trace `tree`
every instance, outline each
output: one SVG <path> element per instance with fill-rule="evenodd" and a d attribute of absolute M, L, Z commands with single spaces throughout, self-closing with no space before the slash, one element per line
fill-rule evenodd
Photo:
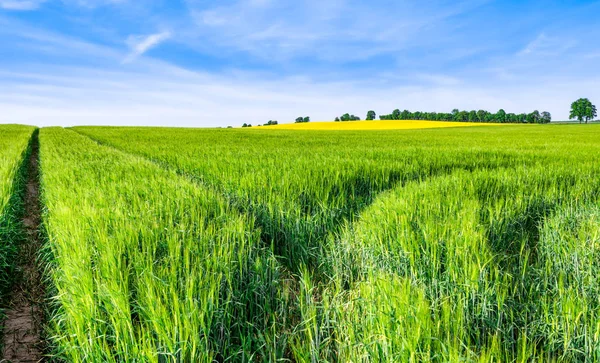
<path fill-rule="evenodd" d="M 545 123 L 543 124 L 550 123 L 552 118 L 552 117 L 550 113 L 546 111 L 543 111 L 541 115 L 541 123 Z"/>
<path fill-rule="evenodd" d="M 468 121 L 469 113 L 466 111 L 460 111 L 456 116 L 455 121 L 465 122 Z"/>
<path fill-rule="evenodd" d="M 576 101 L 572 103 L 570 112 L 569 119 L 577 119 L 580 123 L 585 120 L 586 125 L 590 119 L 594 119 L 597 115 L 597 111 L 595 106 L 586 98 L 581 98 Z"/>
<path fill-rule="evenodd" d="M 506 121 L 506 117 L 507 117 L 506 113 L 504 109 L 500 109 L 495 115 L 495 121 L 501 123 L 507 122 Z"/>
<path fill-rule="evenodd" d="M 400 120 L 401 113 L 399 109 L 395 109 L 392 113 L 392 119 L 395 120 Z"/>
<path fill-rule="evenodd" d="M 476 122 L 477 120 L 477 112 L 474 110 L 473 110 L 469 112 L 468 117 L 468 121 L 471 122 Z"/>
<path fill-rule="evenodd" d="M 526 116 L 527 123 L 540 123 L 541 116 L 539 112 L 540 111 L 535 110 L 535 111 L 531 113 Z"/>
<path fill-rule="evenodd" d="M 307 116 L 303 118 L 303 122 L 306 123 L 310 122 L 310 118 L 311 117 Z"/>
<path fill-rule="evenodd" d="M 481 122 L 485 122 L 486 120 L 487 111 L 483 110 L 478 110 L 477 112 L 476 121 Z"/>
<path fill-rule="evenodd" d="M 340 117 L 340 120 L 343 121 L 350 121 L 350 114 L 346 113 Z"/>
<path fill-rule="evenodd" d="M 335 119 L 335 122 L 339 122 L 340 120 L 339 116 L 338 118 L 337 116 Z"/>
<path fill-rule="evenodd" d="M 366 120 L 375 120 L 376 116 L 376 115 L 375 111 L 371 110 L 367 112 Z"/>

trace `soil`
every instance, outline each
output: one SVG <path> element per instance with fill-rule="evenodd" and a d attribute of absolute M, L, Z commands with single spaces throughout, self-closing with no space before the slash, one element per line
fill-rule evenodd
<path fill-rule="evenodd" d="M 25 232 L 25 239 L 20 246 L 17 270 L 18 278 L 8 298 L 9 300 L 5 312 L 3 344 L 4 349 L 1 362 L 40 362 L 43 358 L 43 349 L 41 337 L 43 313 L 42 306 L 44 294 L 41 278 L 37 263 L 37 254 L 41 246 L 40 230 L 41 216 L 41 210 L 39 200 L 39 182 L 38 163 L 39 145 L 36 132 L 33 137 L 32 148 L 28 162 L 27 178 L 25 196 L 25 211 L 22 221 Z"/>

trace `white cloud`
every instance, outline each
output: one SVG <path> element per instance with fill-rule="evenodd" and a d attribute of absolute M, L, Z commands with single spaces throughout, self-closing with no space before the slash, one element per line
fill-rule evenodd
<path fill-rule="evenodd" d="M 76 35 L 63 35 L 0 15 L 0 41 L 21 54 L 23 62 L 7 60 L 0 65 L 0 121 L 46 125 L 105 124 L 116 125 L 221 126 L 263 122 L 272 119 L 290 123 L 298 114 L 309 114 L 313 120 L 327 120 L 346 112 L 364 116 L 367 110 L 374 109 L 379 113 L 389 113 L 395 108 L 447 112 L 454 108 L 496 110 L 503 107 L 507 112 L 551 111 L 555 119 L 565 119 L 571 101 L 583 96 L 600 103 L 599 78 L 593 76 L 597 66 L 591 50 L 587 59 L 574 53 L 583 43 L 582 39 L 561 57 L 540 56 L 570 43 L 548 28 L 517 55 L 518 39 L 507 52 L 468 63 L 458 61 L 480 51 L 477 47 L 461 43 L 460 34 L 453 32 L 447 19 L 477 3 L 436 0 L 426 4 L 389 1 L 393 10 L 386 11 L 347 0 L 308 0 L 294 3 L 263 0 L 234 1 L 233 5 L 204 8 L 193 6 L 196 18 L 171 22 L 153 17 L 141 29 L 170 29 L 192 57 L 214 56 L 224 64 L 211 71 L 193 71 L 141 55 L 172 37 L 170 32 L 128 37 L 125 47 L 118 31 L 96 43 L 78 39 Z M 335 64 L 365 58 L 386 54 L 364 68 Z M 114 0 L 62 0 L 76 6 L 94 6 L 118 2 Z M 230 63 L 245 69 L 250 56 L 260 71 L 241 71 L 231 68 Z M 247 52 L 239 62 L 228 63 L 229 52 Z M 287 57 L 301 59 L 272 67 L 271 61 L 283 60 Z M 455 64 L 447 67 L 448 58 Z"/>
<path fill-rule="evenodd" d="M 307 114 L 314 120 L 330 120 L 340 114 L 348 112 L 363 116 L 371 108 L 380 113 L 389 113 L 395 108 L 448 112 L 454 108 L 496 110 L 503 107 L 508 112 L 530 112 L 534 109 L 550 111 L 556 120 L 567 117 L 569 101 L 579 98 L 581 88 L 586 89 L 586 97 L 600 101 L 600 90 L 593 87 L 600 79 L 574 80 L 560 83 L 550 82 L 542 84 L 491 84 L 484 87 L 464 81 L 457 85 L 444 81 L 429 85 L 382 87 L 358 80 L 342 82 L 320 81 L 299 77 L 284 77 L 268 80 L 251 73 L 225 74 L 218 75 L 199 72 L 193 72 L 149 59 L 140 60 L 132 70 L 126 69 L 101 70 L 89 68 L 55 67 L 42 67 L 36 72 L 18 74 L 9 70 L 0 73 L 0 122 L 69 126 L 85 124 L 108 125 L 148 125 L 205 127 L 263 123 L 274 118 L 282 122 L 291 122 L 299 114 Z"/>
<path fill-rule="evenodd" d="M 24 11 L 35 10 L 39 8 L 41 4 L 45 2 L 45 0 L 0 0 L 0 8 L 2 9 L 20 11 Z"/>
<path fill-rule="evenodd" d="M 123 63 L 129 63 L 133 61 L 148 51 L 171 37 L 171 33 L 167 31 L 163 32 L 145 36 L 130 36 L 127 41 L 131 49 L 131 51 L 123 61 Z"/>

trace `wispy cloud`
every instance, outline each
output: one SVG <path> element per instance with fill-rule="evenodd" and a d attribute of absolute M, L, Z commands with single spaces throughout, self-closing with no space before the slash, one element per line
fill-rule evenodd
<path fill-rule="evenodd" d="M 541 33 L 532 41 L 525 46 L 518 54 L 521 55 L 540 55 L 544 56 L 553 55 L 559 55 L 574 47 L 577 43 L 571 39 L 566 39 L 563 37 L 555 37 L 549 36 L 544 33 Z"/>
<path fill-rule="evenodd" d="M 159 33 L 144 36 L 130 36 L 127 41 L 128 44 L 131 49 L 130 53 L 127 56 L 123 61 L 123 63 L 130 63 L 151 49 L 157 46 L 171 37 L 171 32 L 167 31 Z"/>
<path fill-rule="evenodd" d="M 2 9 L 18 11 L 26 11 L 35 10 L 39 8 L 41 4 L 45 2 L 45 0 L 0 0 L 0 8 Z"/>
<path fill-rule="evenodd" d="M 188 0 L 189 11 L 195 22 L 195 31 L 188 31 L 188 43 L 209 42 L 216 52 L 226 51 L 233 52 L 240 51 L 271 62 L 286 61 L 295 58 L 304 58 L 308 55 L 325 61 L 338 63 L 351 62 L 358 59 L 366 59 L 383 54 L 394 54 L 417 42 L 437 43 L 442 36 L 445 23 L 451 18 L 482 5 L 486 0 L 453 1 L 435 0 L 425 3 L 416 3 L 408 1 L 385 1 L 385 6 L 373 6 L 369 3 L 344 0 L 312 0 L 292 2 L 283 2 L 259 0 L 249 1 L 236 0 L 225 5 L 207 6 L 205 1 Z"/>
<path fill-rule="evenodd" d="M 309 114 L 313 120 L 331 119 L 345 111 L 363 116 L 369 108 L 385 114 L 398 107 L 414 110 L 449 111 L 453 109 L 505 109 L 512 112 L 551 111 L 556 120 L 566 117 L 571 100 L 584 96 L 600 102 L 598 56 L 600 49 L 594 40 L 600 36 L 600 28 L 576 22 L 584 15 L 600 11 L 600 3 L 582 9 L 570 4 L 571 14 L 564 13 L 564 3 L 552 2 L 540 10 L 538 2 L 524 1 L 507 8 L 503 2 L 480 0 L 433 0 L 425 2 L 386 0 L 306 0 L 294 2 L 271 0 L 225 0 L 217 2 L 202 0 L 50 0 L 0 0 L 0 9 L 35 10 L 39 12 L 0 11 L 0 45 L 10 57 L 0 57 L 0 122 L 19 122 L 43 125 L 106 124 L 191 126 L 218 126 L 263 122 L 270 119 L 289 122 L 299 114 Z M 172 48 L 160 47 L 167 39 Z"/>
<path fill-rule="evenodd" d="M 569 100 L 577 98 L 582 87 L 588 89 L 587 96 L 593 99 L 600 99 L 600 91 L 593 87 L 599 78 L 575 79 L 559 83 L 553 81 L 494 83 L 492 87 L 463 80 L 457 88 L 452 79 L 436 75 L 420 75 L 431 79 L 438 84 L 411 85 L 409 80 L 406 85 L 383 87 L 371 84 L 366 80 L 338 81 L 323 81 L 307 78 L 284 77 L 272 80 L 266 80 L 252 73 L 216 75 L 204 72 L 193 72 L 148 58 L 138 59 L 135 72 L 116 66 L 111 70 L 100 70 L 92 68 L 44 67 L 25 73 L 16 73 L 9 69 L 0 73 L 0 107 L 3 111 L 0 117 L 0 122 L 14 122 L 44 125 L 65 125 L 88 124 L 186 126 L 200 127 L 238 125 L 244 122 L 261 123 L 275 118 L 282 122 L 290 122 L 299 114 L 309 114 L 313 120 L 329 120 L 346 111 L 363 116 L 369 108 L 381 113 L 387 113 L 398 107 L 414 110 L 428 110 L 448 112 L 454 108 L 495 110 L 501 108 L 514 112 L 529 112 L 533 109 L 548 110 L 558 119 L 565 118 Z"/>

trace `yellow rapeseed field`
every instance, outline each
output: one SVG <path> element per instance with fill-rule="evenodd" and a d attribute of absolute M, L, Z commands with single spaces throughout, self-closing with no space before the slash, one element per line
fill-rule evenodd
<path fill-rule="evenodd" d="M 250 129 L 269 129 L 292 130 L 401 130 L 418 129 L 441 128 L 457 127 L 478 126 L 498 126 L 502 124 L 494 123 L 451 122 L 414 120 L 387 120 L 385 121 L 359 121 L 337 122 L 316 122 L 300 123 L 282 124 L 270 126 L 253 127 Z"/>

